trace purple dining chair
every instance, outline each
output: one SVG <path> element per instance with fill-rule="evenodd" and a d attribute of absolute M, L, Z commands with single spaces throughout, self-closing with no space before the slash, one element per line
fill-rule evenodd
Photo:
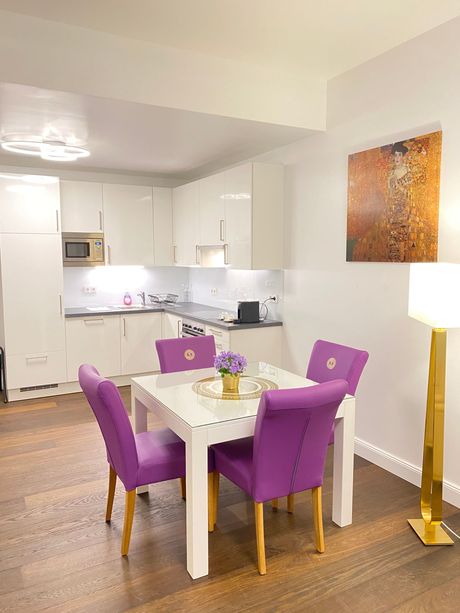
<path fill-rule="evenodd" d="M 307 369 L 306 378 L 318 383 L 322 383 L 336 379 L 342 379 L 347 381 L 348 385 L 347 393 L 354 396 L 362 373 L 368 359 L 369 355 L 367 351 L 357 349 L 323 340 L 317 340 L 314 345 L 311 353 Z M 294 506 L 294 495 L 288 497 L 287 504 L 287 511 L 293 514 Z M 335 424 L 333 422 L 329 439 L 329 445 L 334 444 L 334 428 Z M 273 500 L 272 505 L 274 509 L 278 509 L 278 500 Z"/>
<path fill-rule="evenodd" d="M 155 342 L 160 364 L 160 369 L 162 373 L 178 372 L 182 371 L 213 367 L 216 353 L 215 341 L 214 336 L 199 336 L 197 337 L 189 337 L 158 340 Z"/>
<path fill-rule="evenodd" d="M 80 385 L 95 415 L 105 442 L 109 467 L 109 483 L 106 513 L 106 521 L 110 522 L 111 518 L 117 475 L 126 489 L 124 523 L 121 550 L 122 557 L 128 554 L 136 497 L 136 487 L 183 477 L 185 473 L 185 443 L 168 428 L 134 434 L 127 412 L 117 387 L 113 382 L 100 376 L 94 365 L 83 364 L 79 369 L 79 379 Z"/>
<path fill-rule="evenodd" d="M 263 515 L 263 502 L 310 489 L 312 493 L 316 548 L 319 553 L 324 552 L 324 539 L 322 517 L 322 487 L 326 454 L 330 432 L 338 408 L 346 393 L 348 385 L 345 380 L 336 380 L 304 388 L 265 391 L 261 396 L 256 421 L 254 436 L 213 445 L 215 457 L 215 480 L 222 474 L 246 492 L 254 500 L 258 562 L 258 570 L 261 575 L 266 574 Z M 215 487 L 214 514 L 217 512 L 217 487 Z"/>
<path fill-rule="evenodd" d="M 214 367 L 214 360 L 216 353 L 215 340 L 213 335 L 207 336 L 189 337 L 157 340 L 155 343 L 157 352 L 159 358 L 161 374 L 168 373 L 177 372 L 195 369 L 210 368 Z M 208 494 L 209 518 L 208 527 L 209 531 L 214 531 L 214 523 L 213 519 L 214 514 L 212 506 L 213 499 L 212 494 L 214 488 L 213 479 L 213 454 L 210 449 L 208 456 L 208 465 L 209 469 L 208 478 Z M 180 481 L 182 498 L 186 500 L 186 491 L 185 478 L 181 477 Z"/>

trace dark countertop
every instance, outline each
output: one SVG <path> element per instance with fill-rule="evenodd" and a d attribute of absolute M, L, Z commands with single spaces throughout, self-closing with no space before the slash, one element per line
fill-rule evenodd
<path fill-rule="evenodd" d="M 106 316 L 122 314 L 125 315 L 132 313 L 167 312 L 185 319 L 189 318 L 206 325 L 210 325 L 224 329 L 229 331 L 264 327 L 283 326 L 281 321 L 269 319 L 258 323 L 244 324 L 238 324 L 226 322 L 219 319 L 219 315 L 226 309 L 190 302 L 177 303 L 175 306 L 167 305 L 148 305 L 144 307 L 135 304 L 135 308 L 124 308 L 122 304 L 118 307 L 75 307 L 65 308 L 65 318 L 77 317 Z"/>

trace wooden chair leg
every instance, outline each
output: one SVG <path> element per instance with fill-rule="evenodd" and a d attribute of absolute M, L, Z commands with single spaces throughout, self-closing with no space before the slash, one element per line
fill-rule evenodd
<path fill-rule="evenodd" d="M 186 482 L 185 477 L 181 477 L 180 480 L 181 496 L 183 500 L 186 500 Z"/>
<path fill-rule="evenodd" d="M 128 555 L 133 520 L 134 514 L 136 495 L 136 491 L 134 488 L 133 490 L 127 491 L 125 495 L 125 507 L 124 522 L 122 538 L 121 552 L 122 556 Z"/>
<path fill-rule="evenodd" d="M 294 511 L 294 494 L 291 494 L 287 496 L 287 512 L 289 513 L 293 513 Z"/>
<path fill-rule="evenodd" d="M 277 511 L 279 507 L 279 500 L 280 499 L 276 498 L 272 500 L 272 510 L 275 511 L 275 510 Z"/>
<path fill-rule="evenodd" d="M 256 533 L 257 550 L 258 560 L 258 570 L 260 575 L 266 575 L 266 562 L 265 553 L 264 532 L 263 507 L 263 503 L 254 502 L 255 515 Z"/>
<path fill-rule="evenodd" d="M 110 522 L 112 514 L 113 504 L 116 485 L 117 474 L 110 464 L 109 466 L 109 480 L 107 501 L 106 512 L 106 516 L 105 521 Z"/>
<path fill-rule="evenodd" d="M 316 548 L 319 553 L 323 553 L 325 551 L 324 534 L 323 528 L 322 505 L 322 487 L 320 486 L 312 489 L 313 514 L 315 533 L 315 544 Z"/>
<path fill-rule="evenodd" d="M 220 473 L 214 470 L 213 477 L 213 527 L 215 527 L 217 521 L 218 501 L 219 493 L 220 477 Z"/>
<path fill-rule="evenodd" d="M 213 532 L 215 523 L 214 520 L 214 473 L 208 473 L 208 532 Z"/>

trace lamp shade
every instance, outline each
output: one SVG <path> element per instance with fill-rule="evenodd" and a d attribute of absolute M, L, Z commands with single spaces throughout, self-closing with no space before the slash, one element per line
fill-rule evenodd
<path fill-rule="evenodd" d="M 434 328 L 460 328 L 460 264 L 442 263 L 429 263 L 427 264 L 411 264 L 410 269 L 409 296 L 408 315 Z"/>

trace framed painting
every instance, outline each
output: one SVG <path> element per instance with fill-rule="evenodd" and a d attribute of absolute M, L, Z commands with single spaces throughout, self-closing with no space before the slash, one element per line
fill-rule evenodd
<path fill-rule="evenodd" d="M 442 132 L 438 131 L 349 155 L 348 162 L 347 261 L 392 262 L 437 262 L 440 173 Z"/>

